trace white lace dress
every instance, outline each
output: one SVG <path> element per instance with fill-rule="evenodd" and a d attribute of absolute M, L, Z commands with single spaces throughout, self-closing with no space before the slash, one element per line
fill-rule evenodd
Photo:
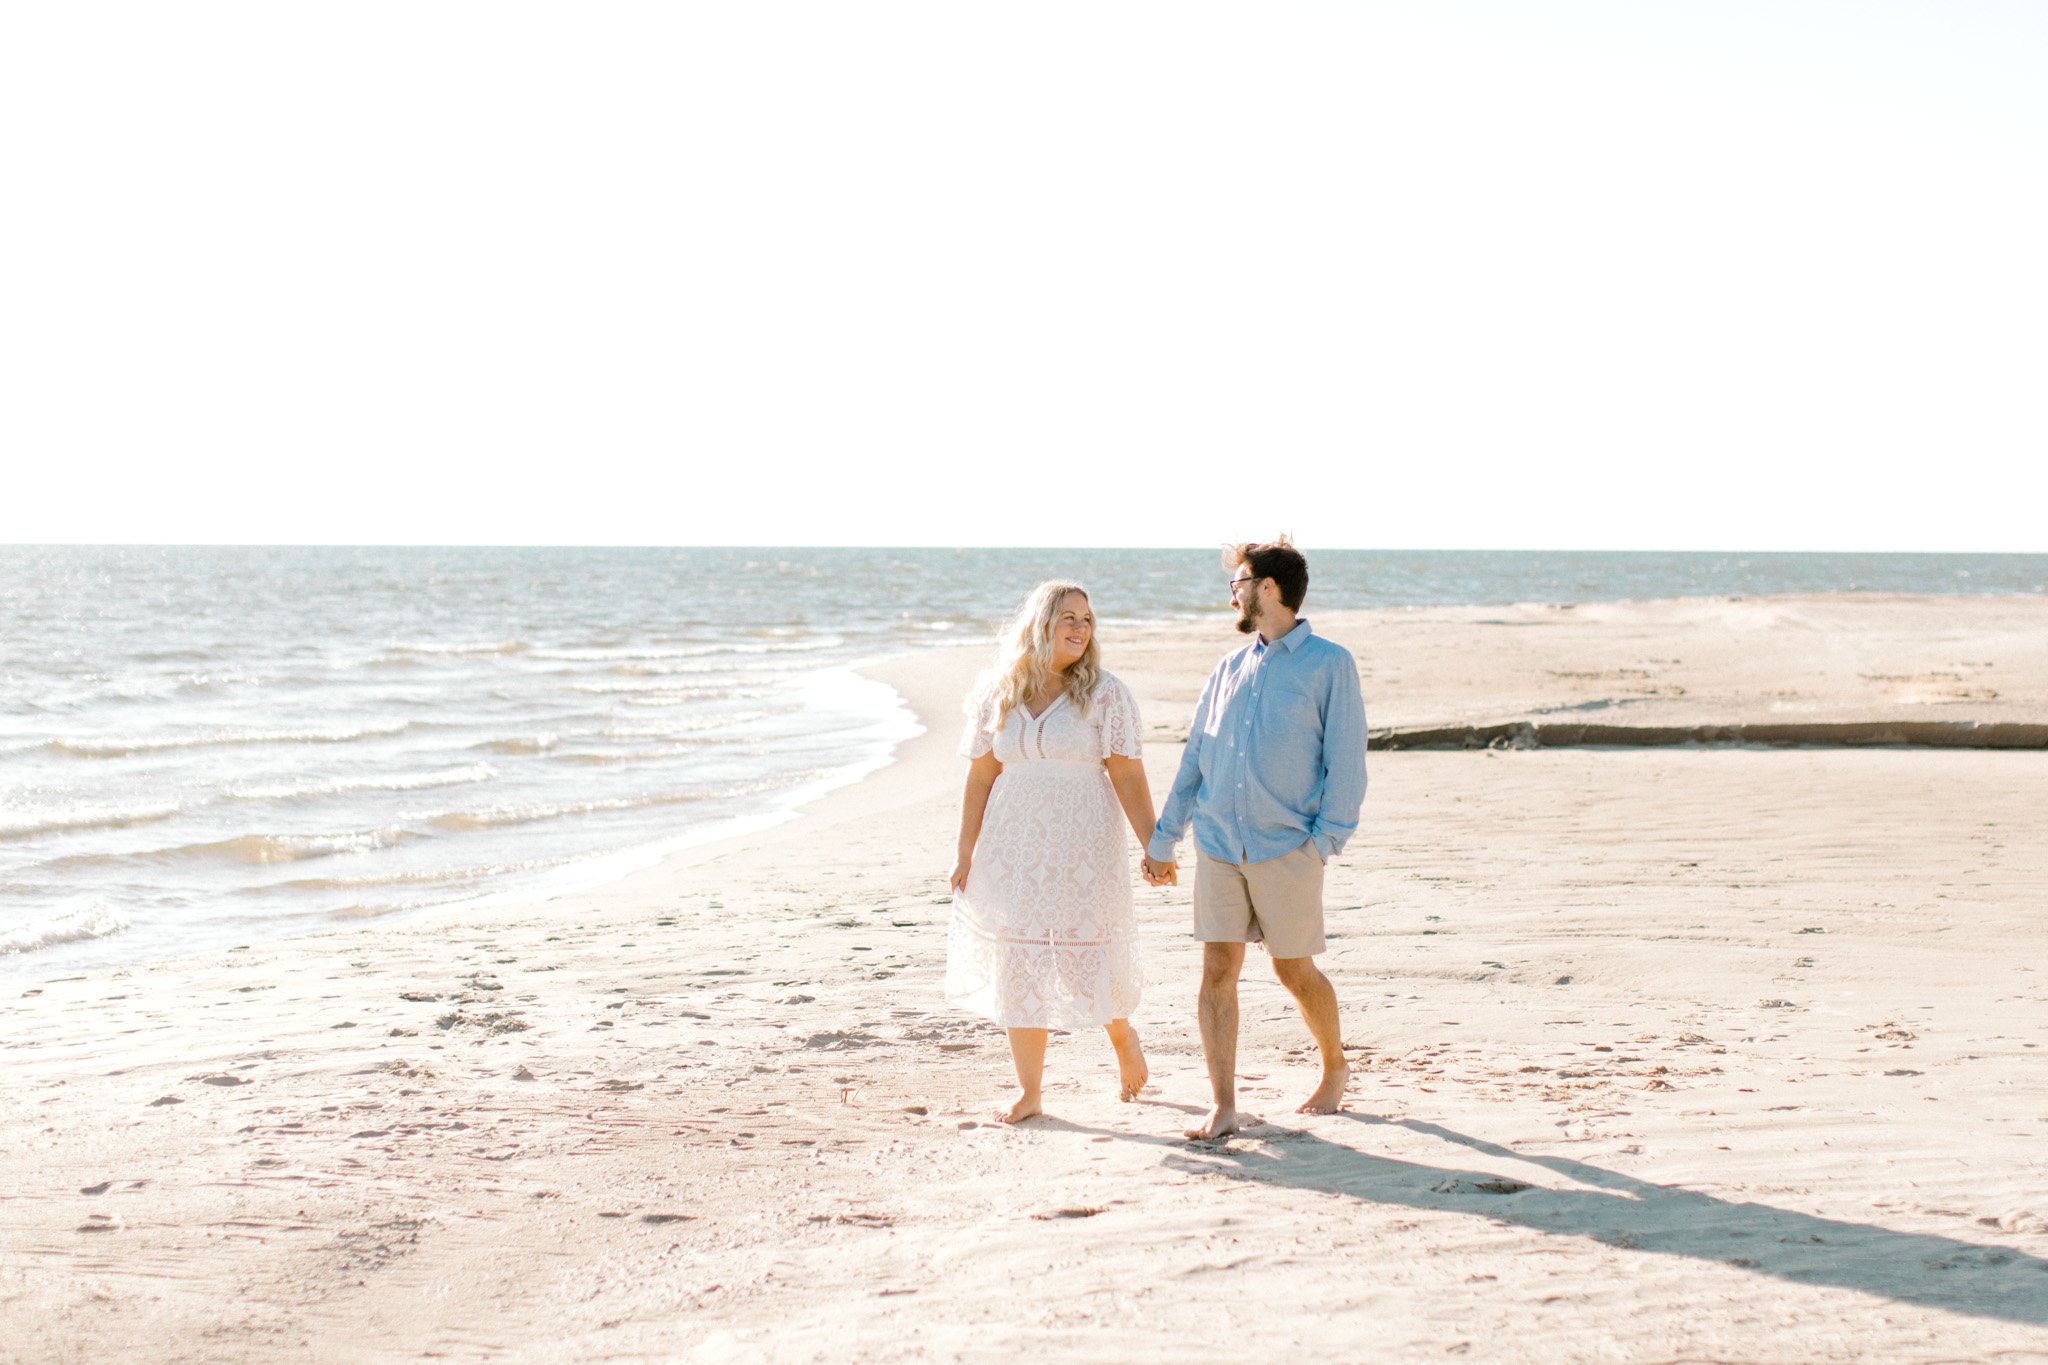
<path fill-rule="evenodd" d="M 971 759 L 992 751 L 1004 767 L 990 794 L 965 889 L 953 900 L 945 991 L 948 1000 L 1006 1027 L 1067 1028 L 1102 1025 L 1131 1014 L 1140 997 L 1128 830 L 1103 763 L 1111 755 L 1139 758 L 1141 726 L 1136 702 L 1123 682 L 1103 673 L 1086 714 L 1064 694 L 1035 719 L 1018 707 L 991 737 L 989 709 L 971 719 L 960 752 Z"/>

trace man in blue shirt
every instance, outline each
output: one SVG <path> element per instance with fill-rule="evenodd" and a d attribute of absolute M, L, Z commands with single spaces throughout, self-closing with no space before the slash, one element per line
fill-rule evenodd
<path fill-rule="evenodd" d="M 1322 890 L 1324 864 L 1354 834 L 1366 788 L 1366 724 L 1356 665 L 1349 651 L 1312 633 L 1308 620 L 1297 615 L 1309 583 L 1305 558 L 1285 539 L 1229 547 L 1223 555 L 1239 630 L 1257 638 L 1219 663 L 1198 701 L 1179 771 L 1146 850 L 1145 875 L 1154 885 L 1175 878 L 1175 847 L 1192 820 L 1197 851 L 1194 903 L 1195 937 L 1205 945 L 1198 1015 L 1215 1107 L 1187 1136 L 1212 1139 L 1236 1131 L 1235 1068 L 1238 1027 L 1237 987 L 1248 941 L 1265 943 L 1277 977 L 1296 999 L 1321 1053 L 1322 1080 L 1296 1112 L 1322 1114 L 1339 1109 L 1347 1079 L 1334 989 L 1312 959 L 1324 950 Z"/>

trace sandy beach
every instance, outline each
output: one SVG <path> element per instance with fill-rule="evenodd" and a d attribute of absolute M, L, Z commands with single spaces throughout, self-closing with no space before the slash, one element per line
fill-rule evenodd
<path fill-rule="evenodd" d="M 1154 1077 L 1139 1103 L 1119 1104 L 1114 1059 L 1100 1036 L 1054 1037 L 1044 1118 L 1010 1129 L 985 1121 L 1009 1079 L 1001 1033 L 944 1003 L 945 889 L 959 796 L 958 705 L 983 651 L 957 648 L 877 665 L 929 726 L 887 767 L 773 830 L 697 849 L 604 889 L 523 906 L 457 911 L 65 979 L 27 981 L 0 1005 L 0 1361 L 672 1360 L 1177 1359 L 1215 1347 L 1327 1360 L 1902 1362 L 2048 1359 L 2048 750 L 1889 746 L 1486 747 L 1375 752 L 1361 834 L 1330 867 L 1328 955 L 1354 1071 L 1343 1114 L 1294 1115 L 1315 1074 L 1301 1021 L 1254 949 L 1244 983 L 1241 1103 L 1264 1120 L 1225 1144 L 1178 1137 L 1205 1105 L 1186 888 L 1137 889 L 1148 991 L 1136 1016 Z M 2039 599 L 1858 596 L 1315 614 L 1314 627 L 1355 651 L 1375 731 L 1594 718 L 1615 725 L 2048 724 L 2048 604 Z M 1201 679 L 1239 637 L 1216 621 L 1104 633 L 1104 660 L 1140 697 L 1155 796 L 1166 789 Z"/>

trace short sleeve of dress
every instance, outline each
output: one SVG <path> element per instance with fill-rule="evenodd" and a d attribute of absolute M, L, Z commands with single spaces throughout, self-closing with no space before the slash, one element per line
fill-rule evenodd
<path fill-rule="evenodd" d="M 1142 756 L 1142 722 L 1135 698 L 1125 684 L 1113 676 L 1105 676 L 1097 690 L 1095 702 L 1098 711 L 1102 759 L 1114 756 L 1137 758 Z"/>
<path fill-rule="evenodd" d="M 967 704 L 968 719 L 957 752 L 961 757 L 976 759 L 991 752 L 993 745 L 992 725 L 995 700 L 991 693 L 969 697 Z"/>

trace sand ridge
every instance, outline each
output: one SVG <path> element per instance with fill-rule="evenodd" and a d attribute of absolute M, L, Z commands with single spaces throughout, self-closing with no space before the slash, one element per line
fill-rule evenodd
<path fill-rule="evenodd" d="M 1331 974 L 1355 1068 L 1346 1114 L 1292 1115 L 1315 1070 L 1307 1035 L 1254 951 L 1243 996 L 1242 1105 L 1266 1120 L 1227 1144 L 1186 1144 L 1175 1134 L 1205 1102 L 1184 891 L 1138 889 L 1147 996 L 1137 1016 L 1155 1077 L 1138 1104 L 1117 1103 L 1114 1057 L 1098 1035 L 1055 1038 L 1044 1117 L 1011 1131 L 981 1121 L 1008 1072 L 1001 1035 L 940 1000 L 959 694 L 978 657 L 962 650 L 884 667 L 932 726 L 893 765 L 781 828 L 698 851 L 599 891 L 31 985 L 1 1005 L 0 1359 L 277 1359 L 983 1359 L 1025 1348 L 1088 1359 L 1161 1359 L 1212 1343 L 1352 1359 L 1655 1360 L 2048 1359 L 2048 953 L 2048 761 L 2033 753 L 1712 749 L 1375 754 L 1365 829 L 1331 868 Z M 1387 646 L 1407 624 L 1378 615 L 1328 628 L 1361 655 L 1374 714 L 1455 715 L 1486 628 L 1435 621 L 1413 657 Z M 1104 641 L 1147 709 L 1155 792 L 1169 779 L 1193 685 L 1234 638 L 1211 622 Z M 1594 622 L 1550 658 L 1560 674 L 1659 644 L 1600 645 L 1613 622 Z M 1991 603 L 1982 636 L 1946 602 L 1941 631 L 1988 639 L 2018 607 Z M 1925 617 L 1894 620 L 1892 645 L 1936 657 Z M 1434 712 L 1371 674 L 1446 691 Z M 1558 694 L 1496 686 L 1495 700 L 1528 711 Z M 1697 647 L 1695 610 L 1679 603 L 1669 630 Z M 2048 670 L 2001 680 L 2022 706 Z"/>

